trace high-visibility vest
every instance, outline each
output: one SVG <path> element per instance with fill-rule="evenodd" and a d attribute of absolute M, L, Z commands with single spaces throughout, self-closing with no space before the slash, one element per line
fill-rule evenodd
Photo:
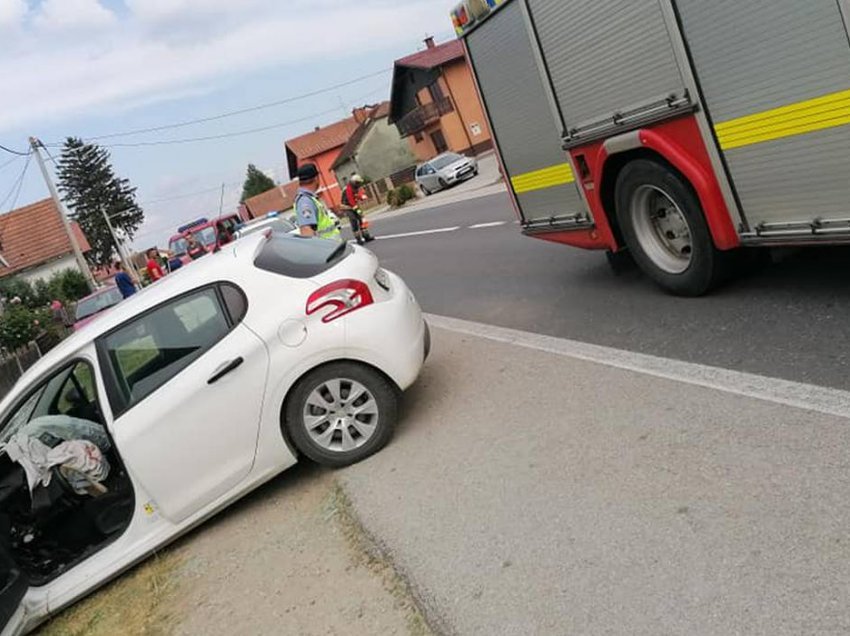
<path fill-rule="evenodd" d="M 321 199 L 314 195 L 302 192 L 296 197 L 294 209 L 297 216 L 297 209 L 298 199 L 302 196 L 309 196 L 314 203 L 317 209 L 317 234 L 320 238 L 332 240 L 342 241 L 342 236 L 335 216 L 330 213 Z"/>

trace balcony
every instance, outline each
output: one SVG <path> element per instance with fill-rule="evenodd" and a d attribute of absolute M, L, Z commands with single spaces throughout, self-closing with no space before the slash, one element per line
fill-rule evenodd
<path fill-rule="evenodd" d="M 454 111 L 451 100 L 447 98 L 443 98 L 433 102 L 420 106 L 397 121 L 397 126 L 402 137 L 407 137 L 422 132 L 430 125 L 440 120 L 441 117 Z"/>

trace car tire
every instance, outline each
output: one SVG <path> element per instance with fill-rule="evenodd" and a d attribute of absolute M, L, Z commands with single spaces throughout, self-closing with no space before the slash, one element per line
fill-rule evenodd
<path fill-rule="evenodd" d="M 422 186 L 420 186 L 421 189 L 423 193 L 426 197 L 431 195 L 431 193 L 426 187 Z"/>
<path fill-rule="evenodd" d="M 628 250 L 642 271 L 662 288 L 676 295 L 692 297 L 700 296 L 711 290 L 722 278 L 729 255 L 715 248 L 699 199 L 689 183 L 671 168 L 654 161 L 641 159 L 628 164 L 618 176 L 615 194 L 617 219 Z"/>
<path fill-rule="evenodd" d="M 292 390 L 285 411 L 285 426 L 294 445 L 304 456 L 321 465 L 336 468 L 352 465 L 374 454 L 384 447 L 391 439 L 398 416 L 400 393 L 393 383 L 373 368 L 353 362 L 338 362 L 321 367 L 303 377 Z M 353 392 L 364 389 L 368 395 L 357 397 L 346 405 Z M 351 417 L 359 408 L 364 411 Z M 339 399 L 334 399 L 334 392 L 339 394 Z M 356 445 L 346 449 L 345 445 Z"/>

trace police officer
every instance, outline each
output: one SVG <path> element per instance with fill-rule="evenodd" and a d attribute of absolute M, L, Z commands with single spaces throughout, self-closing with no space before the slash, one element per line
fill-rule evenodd
<path fill-rule="evenodd" d="M 314 164 L 309 163 L 303 165 L 298 169 L 297 176 L 300 186 L 295 199 L 295 208 L 296 220 L 302 236 L 342 241 L 342 236 L 338 224 L 338 220 L 327 208 L 316 193 L 319 187 L 319 175 L 318 170 Z"/>

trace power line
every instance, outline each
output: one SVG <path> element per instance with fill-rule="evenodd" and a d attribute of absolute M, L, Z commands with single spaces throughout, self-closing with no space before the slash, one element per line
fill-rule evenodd
<path fill-rule="evenodd" d="M 176 195 L 146 201 L 138 203 L 140 206 L 151 205 L 177 200 L 214 192 L 219 192 L 220 186 L 213 187 L 198 191 Z M 227 184 L 233 186 L 239 184 Z"/>
<path fill-rule="evenodd" d="M 245 130 L 206 136 L 180 139 L 143 142 L 123 142 L 103 145 L 104 148 L 129 148 L 162 146 L 183 144 L 224 139 L 248 135 L 286 127 L 336 112 L 336 107 L 331 109 L 286 122 Z M 359 101 L 385 90 L 385 86 L 374 90 L 356 99 Z"/>
<path fill-rule="evenodd" d="M 1 145 L 0 146 L 0 150 L 2 150 L 8 153 L 15 155 L 24 157 L 29 155 L 29 153 L 27 152 L 23 152 L 11 149 L 5 146 Z"/>
<path fill-rule="evenodd" d="M 24 167 L 16 181 L 9 192 L 0 204 L 0 208 L 4 207 L 14 193 L 14 199 L 12 200 L 12 204 L 8 211 L 11 212 L 17 202 L 19 196 L 22 188 L 23 182 L 29 166 L 32 156 L 33 155 L 29 154 L 25 163 Z"/>
<path fill-rule="evenodd" d="M 338 84 L 295 96 L 242 109 L 226 112 L 216 115 L 171 124 L 89 137 L 85 141 L 93 141 L 158 132 L 204 123 L 221 120 L 226 118 L 258 111 L 292 103 L 313 97 L 389 73 L 393 69 L 385 69 L 358 77 Z M 56 143 L 47 145 L 62 145 Z"/>
<path fill-rule="evenodd" d="M 263 127 L 214 135 L 198 137 L 156 141 L 106 144 L 101 147 L 108 148 L 130 148 L 173 145 L 218 140 L 263 132 L 296 124 L 311 120 L 318 116 L 325 115 L 336 111 L 336 107 L 330 110 L 312 114 L 308 116 L 294 120 Z"/>
<path fill-rule="evenodd" d="M 13 158 L 8 161 L 3 163 L 4 164 L 0 164 L 0 171 L 2 171 L 7 167 L 21 159 L 22 158 L 18 156 L 14 156 Z"/>

